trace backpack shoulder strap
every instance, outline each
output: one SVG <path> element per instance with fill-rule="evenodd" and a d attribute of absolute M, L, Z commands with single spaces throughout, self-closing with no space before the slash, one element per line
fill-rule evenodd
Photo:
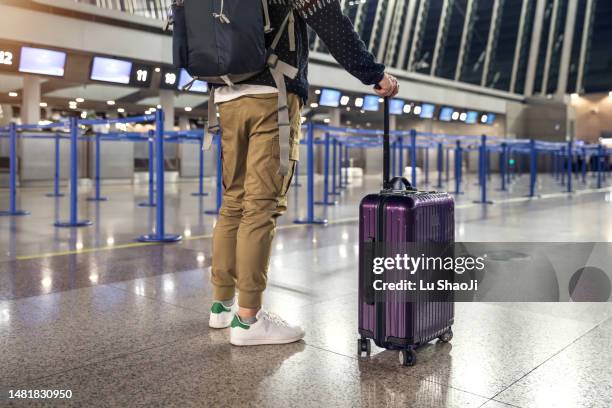
<path fill-rule="evenodd" d="M 264 14 L 265 21 L 264 32 L 267 33 L 271 32 L 272 30 L 269 13 L 268 4 L 268 0 L 261 0 L 262 2 L 262 6 Z"/>
<path fill-rule="evenodd" d="M 289 51 L 295 51 L 295 18 L 293 12 L 293 8 L 290 8 L 275 36 L 270 47 L 274 51 L 278 45 L 286 28 L 288 33 L 289 39 Z"/>

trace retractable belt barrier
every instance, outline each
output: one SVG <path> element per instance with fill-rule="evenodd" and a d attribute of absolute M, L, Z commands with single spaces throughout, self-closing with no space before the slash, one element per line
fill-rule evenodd
<path fill-rule="evenodd" d="M 436 152 L 434 188 L 441 189 L 444 182 L 449 186 L 451 168 L 454 172 L 454 194 L 462 194 L 463 164 L 467 153 L 477 153 L 479 197 L 476 203 L 489 204 L 488 187 L 491 176 L 491 154 L 497 154 L 499 158 L 500 191 L 507 192 L 510 184 L 519 177 L 526 162 L 529 173 L 529 197 L 537 196 L 539 160 L 546 158 L 550 161 L 553 179 L 559 182 L 568 193 L 574 192 L 574 178 L 586 185 L 590 169 L 598 189 L 602 187 L 609 169 L 609 151 L 602 145 L 588 144 L 581 141 L 553 142 L 530 139 L 519 139 L 480 135 L 460 135 L 420 132 L 414 130 L 390 131 L 392 153 L 392 176 L 404 176 L 404 164 L 407 160 L 411 173 L 409 177 L 414 187 L 421 181 L 426 186 L 430 184 L 430 152 Z M 101 194 L 101 143 L 105 141 L 143 142 L 148 144 L 149 193 L 147 201 L 138 206 L 156 207 L 156 227 L 152 233 L 138 237 L 140 241 L 173 242 L 182 239 L 179 235 L 165 233 L 164 180 L 164 143 L 192 143 L 198 145 L 198 189 L 192 196 L 203 197 L 209 195 L 204 190 L 204 129 L 164 133 L 164 113 L 160 110 L 151 115 L 113 119 L 75 119 L 39 125 L 11 125 L 0 128 L 0 138 L 9 138 L 9 208 L 0 215 L 27 215 L 28 212 L 17 208 L 17 139 L 54 139 L 54 156 L 55 166 L 53 190 L 48 196 L 61 198 L 60 183 L 60 142 L 70 140 L 70 217 L 68 221 L 54 223 L 58 227 L 78 227 L 92 225 L 90 220 L 78 220 L 78 140 L 94 141 L 95 160 L 94 165 L 94 195 L 87 200 L 102 201 L 108 199 Z M 305 136 L 300 143 L 306 146 L 306 217 L 294 221 L 300 224 L 325 224 L 327 220 L 315 217 L 315 205 L 332 206 L 338 203 L 334 199 L 350 186 L 349 170 L 351 149 L 379 149 L 383 143 L 383 132 L 379 130 L 336 127 L 308 122 L 301 127 Z M 81 128 L 87 126 L 120 124 L 153 123 L 156 129 L 145 132 L 114 132 L 81 134 Z M 221 139 L 218 133 L 213 141 L 217 147 L 216 170 L 215 208 L 204 213 L 216 215 L 221 210 L 223 191 L 222 176 Z M 318 144 L 322 149 L 322 198 L 315 201 L 315 148 Z M 417 160 L 422 153 L 423 171 L 422 181 L 417 179 Z M 294 186 L 299 187 L 299 168 L 296 163 Z M 455 156 L 452 164 L 450 154 Z"/>

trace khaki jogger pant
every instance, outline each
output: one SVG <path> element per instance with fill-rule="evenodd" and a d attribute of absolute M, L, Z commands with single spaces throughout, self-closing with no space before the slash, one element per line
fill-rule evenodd
<path fill-rule="evenodd" d="M 275 232 L 276 220 L 287 208 L 287 194 L 299 155 L 299 142 L 301 99 L 295 94 L 288 94 L 289 114 L 291 125 L 289 172 L 287 176 L 279 176 L 280 155 L 278 117 L 278 102 L 276 94 L 247 95 L 218 105 L 222 133 L 223 201 L 213 235 L 212 281 L 215 301 L 233 299 L 236 287 L 239 292 L 239 306 L 246 308 L 260 308 L 262 301 L 262 294 L 266 287 L 268 269 L 272 242 Z"/>

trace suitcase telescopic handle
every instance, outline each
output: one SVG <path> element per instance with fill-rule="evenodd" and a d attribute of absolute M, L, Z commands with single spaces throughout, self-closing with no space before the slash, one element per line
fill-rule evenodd
<path fill-rule="evenodd" d="M 402 177 L 395 177 L 391 180 L 390 173 L 390 119 L 389 98 L 385 97 L 383 102 L 384 108 L 383 131 L 383 189 L 386 190 L 402 191 L 407 190 L 414 190 L 410 182 L 406 179 Z"/>
<path fill-rule="evenodd" d="M 389 98 L 385 97 L 383 102 L 384 106 L 383 133 L 383 189 L 387 189 L 391 187 L 390 185 L 390 127 L 389 104 Z"/>

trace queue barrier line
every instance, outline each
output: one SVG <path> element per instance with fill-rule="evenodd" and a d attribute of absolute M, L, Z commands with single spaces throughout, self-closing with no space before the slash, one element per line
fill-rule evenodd
<path fill-rule="evenodd" d="M 493 204 L 488 198 L 488 180 L 491 176 L 491 153 L 498 153 L 502 161 L 499 168 L 501 183 L 501 191 L 508 191 L 507 185 L 516 177 L 516 167 L 514 175 L 506 162 L 508 158 L 523 155 L 529 156 L 530 182 L 528 197 L 536 197 L 538 155 L 564 150 L 567 146 L 564 142 L 533 141 L 529 139 L 514 139 L 484 135 L 455 135 L 410 131 L 394 131 L 390 132 L 392 152 L 392 170 L 403 176 L 404 149 L 409 151 L 412 184 L 417 188 L 416 166 L 418 150 L 424 151 L 424 184 L 429 185 L 429 148 L 437 148 L 439 154 L 441 146 L 446 155 L 446 181 L 450 180 L 450 164 L 448 159 L 451 149 L 455 154 L 455 194 L 461 194 L 463 154 L 473 152 L 478 152 L 478 183 L 480 187 L 480 197 L 477 204 Z M 348 151 L 352 148 L 379 148 L 382 143 L 382 131 L 370 129 L 358 129 L 306 123 L 302 128 L 306 130 L 306 137 L 301 144 L 324 145 L 323 200 L 314 202 L 313 194 L 309 191 L 307 195 L 307 203 L 308 215 L 305 222 L 314 221 L 313 205 L 331 205 L 330 194 L 336 195 L 349 184 L 348 171 L 342 171 L 342 162 L 345 168 L 349 166 Z M 340 147 L 340 180 L 338 184 L 333 183 L 331 192 L 329 185 L 329 143 L 327 139 L 331 136 L 334 144 Z M 443 156 L 438 154 L 438 186 L 442 186 L 441 179 L 442 173 L 440 168 L 445 166 Z M 596 154 L 597 145 L 589 145 L 580 140 L 579 144 L 584 150 Z M 323 132 L 323 136 L 309 144 L 310 134 L 316 131 Z M 336 175 L 336 166 L 332 167 L 332 180 Z M 308 171 L 307 177 L 310 181 L 315 175 Z M 573 192 L 570 185 L 566 192 Z M 405 138 L 409 138 L 409 143 L 404 143 Z M 562 173 L 561 178 L 565 179 L 566 173 Z M 572 157 L 562 153 L 567 157 Z"/>
<path fill-rule="evenodd" d="M 601 145 L 590 145 L 581 141 L 575 144 L 575 148 L 557 142 L 535 141 L 487 136 L 437 134 L 411 131 L 391 131 L 393 169 L 401 176 L 404 172 L 404 150 L 409 151 L 412 185 L 417 186 L 416 170 L 417 154 L 419 150 L 424 151 L 425 184 L 429 184 L 429 148 L 436 148 L 438 152 L 438 187 L 442 185 L 442 167 L 446 169 L 446 182 L 450 181 L 450 166 L 449 155 L 452 149 L 455 154 L 455 194 L 461 194 L 463 153 L 479 152 L 478 178 L 481 191 L 479 203 L 491 203 L 487 198 L 487 181 L 490 176 L 490 154 L 495 153 L 500 154 L 501 191 L 507 191 L 507 185 L 517 175 L 518 167 L 508 169 L 507 160 L 516 156 L 530 155 L 530 197 L 534 196 L 537 177 L 537 154 L 550 154 L 554 159 L 555 167 L 553 174 L 572 193 L 572 166 L 567 166 L 564 172 L 560 171 L 559 161 L 567 157 L 569 161 L 576 157 L 574 149 L 579 148 L 583 158 L 582 178 L 586 179 L 585 159 L 597 156 L 597 181 L 600 188 L 606 175 L 602 173 L 602 157 L 608 153 Z M 313 224 L 326 223 L 314 217 L 314 205 L 333 205 L 335 201 L 330 201 L 329 195 L 337 195 L 350 184 L 348 173 L 350 148 L 378 148 L 382 143 L 382 131 L 371 129 L 358 129 L 327 126 L 308 122 L 301 127 L 306 130 L 306 138 L 300 142 L 307 146 L 307 216 L 305 220 L 295 220 L 296 224 L 302 222 Z M 98 132 L 93 135 L 79 136 L 77 140 L 94 140 L 96 149 L 95 196 L 88 199 L 95 201 L 104 200 L 100 192 L 100 141 L 149 142 L 149 200 L 139 206 L 157 206 L 154 200 L 155 193 L 154 180 L 159 187 L 159 181 L 153 175 L 160 172 L 160 163 L 155 170 L 153 156 L 159 149 L 154 148 L 161 142 L 163 150 L 163 143 L 203 143 L 204 130 L 157 133 L 157 126 L 154 135 L 135 132 Z M 314 202 L 314 149 L 316 145 L 324 145 L 324 178 L 323 201 Z M 77 120 L 78 126 L 91 125 L 105 125 L 143 121 L 157 120 L 157 114 L 114 119 Z M 216 209 L 205 213 L 218 214 L 222 201 L 221 159 L 218 153 L 217 168 Z M 66 121 L 40 125 L 23 125 L 22 129 L 43 131 L 66 127 Z M 204 156 L 200 148 L 199 190 L 193 196 L 204 196 L 203 185 Z M 325 131 L 323 138 L 315 139 L 314 130 Z M 330 170 L 330 147 L 334 151 Z M 220 140 L 216 139 L 219 154 Z M 446 153 L 446 161 L 442 155 L 441 151 Z M 295 184 L 299 186 L 297 173 Z M 404 143 L 405 138 L 409 138 L 409 143 Z M 40 135 L 24 137 L 41 137 Z M 59 137 L 55 136 L 57 144 Z"/>
<path fill-rule="evenodd" d="M 70 215 L 67 221 L 55 221 L 54 226 L 64 228 L 72 228 L 92 225 L 91 221 L 78 219 L 78 141 L 92 139 L 88 136 L 80 136 L 81 126 L 108 125 L 122 123 L 138 123 L 145 122 L 154 123 L 155 130 L 153 135 L 149 134 L 149 140 L 153 136 L 157 158 L 156 179 L 157 186 L 156 219 L 155 228 L 152 233 L 140 236 L 138 240 L 145 242 L 175 242 L 182 239 L 181 235 L 165 233 L 164 185 L 164 112 L 160 110 L 153 115 L 149 115 L 112 119 L 78 119 L 73 117 L 65 121 L 34 125 L 17 125 L 13 123 L 8 126 L 10 150 L 10 210 L 0 213 L 2 215 L 24 215 L 28 212 L 16 209 L 16 175 L 17 157 L 16 153 L 17 135 L 17 130 L 32 131 L 43 131 L 69 128 L 70 132 Z M 135 133 L 110 134 L 96 133 L 94 137 L 96 152 L 96 194 L 94 198 L 97 202 L 103 199 L 100 194 L 100 143 L 102 139 L 123 140 L 133 141 L 137 139 L 148 140 Z M 56 143 L 56 187 L 59 169 L 58 148 Z M 44 137 L 39 134 L 31 137 Z M 54 193 L 58 193 L 57 186 Z M 23 137 L 29 137 L 25 133 Z"/>

